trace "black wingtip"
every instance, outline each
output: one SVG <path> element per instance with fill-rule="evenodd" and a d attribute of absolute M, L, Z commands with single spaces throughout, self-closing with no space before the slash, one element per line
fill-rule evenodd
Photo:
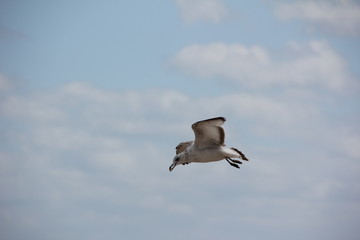
<path fill-rule="evenodd" d="M 224 117 L 217 117 L 213 119 L 221 119 L 222 121 L 226 121 L 226 118 Z"/>

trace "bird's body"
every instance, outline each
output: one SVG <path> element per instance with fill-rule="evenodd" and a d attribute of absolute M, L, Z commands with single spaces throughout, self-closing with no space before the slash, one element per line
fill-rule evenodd
<path fill-rule="evenodd" d="M 225 122 L 225 118 L 221 117 L 217 117 L 197 122 L 192 125 L 192 128 L 195 134 L 195 141 L 180 142 L 176 148 L 176 156 L 175 156 L 172 164 L 169 169 L 171 172 L 175 167 L 176 165 L 183 164 L 187 164 L 192 162 L 196 162 L 203 163 L 208 162 L 219 161 L 224 159 L 228 161 L 230 165 L 239 168 L 239 167 L 236 163 L 242 164 L 239 160 L 235 160 L 231 158 L 239 158 L 248 161 L 244 154 L 235 148 L 229 148 L 225 147 L 224 141 L 225 135 L 223 128 L 220 126 Z"/>
<path fill-rule="evenodd" d="M 238 158 L 239 154 L 233 150 L 229 148 L 227 148 L 223 146 L 216 147 L 212 147 L 200 149 L 196 148 L 196 146 L 192 145 L 184 151 L 183 154 L 188 162 L 184 162 L 186 163 L 195 162 L 209 162 L 218 161 L 224 159 L 225 157 L 234 158 Z"/>

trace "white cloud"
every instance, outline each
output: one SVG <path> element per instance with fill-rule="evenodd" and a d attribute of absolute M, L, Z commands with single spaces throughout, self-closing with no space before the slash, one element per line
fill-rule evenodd
<path fill-rule="evenodd" d="M 7 127 L 2 129 L 0 153 L 0 220 L 6 219 L 6 232 L 13 236 L 11 225 L 30 235 L 45 228 L 53 229 L 48 238 L 56 237 L 73 239 L 66 230 L 70 225 L 90 235 L 110 232 L 127 239 L 137 235 L 123 230 L 135 226 L 150 234 L 152 230 L 163 226 L 162 239 L 166 239 L 175 234 L 184 237 L 182 229 L 178 230 L 179 223 L 190 229 L 192 233 L 200 234 L 201 230 L 191 229 L 197 223 L 216 224 L 218 228 L 209 230 L 212 236 L 220 238 L 229 221 L 264 229 L 270 227 L 275 231 L 288 227 L 299 232 L 310 231 L 318 227 L 329 228 L 339 224 L 328 220 L 332 215 L 332 209 L 342 209 L 348 214 L 358 207 L 357 196 L 347 199 L 359 186 L 347 183 L 358 181 L 358 151 L 350 151 L 358 145 L 359 135 L 352 124 L 346 124 L 351 135 L 344 134 L 341 124 L 327 116 L 327 110 L 322 109 L 323 101 L 310 94 L 288 93 L 275 96 L 239 92 L 233 94 L 205 97 L 194 97 L 172 90 L 116 91 L 100 89 L 85 83 L 75 82 L 49 92 L 39 92 L 20 95 L 13 91 L 3 97 L 0 107 L 1 123 Z M 250 159 L 239 171 L 230 167 L 226 162 L 207 164 L 193 164 L 178 168 L 175 172 L 169 173 L 168 167 L 174 154 L 174 147 L 179 141 L 194 138 L 190 125 L 196 120 L 220 115 L 228 117 L 225 127 L 228 145 L 240 148 Z M 343 218 L 343 226 L 358 219 L 350 215 Z M 36 219 L 36 226 L 30 226 L 26 219 Z M 250 232 L 243 230 L 244 236 L 252 236 Z M 30 105 L 35 112 L 26 110 Z M 267 56 L 263 56 L 264 62 L 269 61 Z M 337 162 L 339 154 L 343 158 Z"/>
<path fill-rule="evenodd" d="M 227 8 L 222 2 L 221 0 L 176 0 L 176 3 L 180 9 L 182 18 L 187 22 L 205 21 L 218 22 L 224 19 L 228 16 L 229 12 Z"/>
<path fill-rule="evenodd" d="M 344 150 L 344 153 L 348 156 L 352 157 L 355 159 L 360 159 L 360 136 L 352 134 L 353 133 L 344 133 L 342 137 L 341 135 L 341 146 Z"/>
<path fill-rule="evenodd" d="M 6 75 L 4 75 L 0 73 L 0 92 L 2 91 L 9 90 L 11 87 L 10 83 L 5 76 Z"/>
<path fill-rule="evenodd" d="M 182 214 L 188 214 L 192 212 L 192 210 L 190 206 L 189 205 L 179 204 L 174 204 L 169 207 L 169 211 L 172 212 Z"/>
<path fill-rule="evenodd" d="M 1 104 L 1 110 L 3 114 L 10 116 L 21 118 L 23 117 L 34 120 L 45 121 L 51 120 L 56 121 L 62 119 L 66 117 L 64 112 L 60 109 L 54 107 L 48 103 L 40 101 L 41 99 L 22 97 L 14 95 L 9 96 L 3 104 Z"/>
<path fill-rule="evenodd" d="M 325 31 L 331 33 L 351 35 L 356 35 L 360 34 L 360 6 L 358 2 L 350 0 L 335 0 L 331 1 L 327 0 L 309 0 L 305 1 L 300 1 L 284 2 L 280 1 L 277 6 L 275 12 L 278 17 L 285 20 L 292 19 L 299 19 L 307 21 L 309 23 L 308 30 Z"/>
<path fill-rule="evenodd" d="M 248 47 L 240 44 L 233 44 L 215 43 L 204 45 L 195 44 L 183 48 L 174 56 L 171 62 L 178 69 L 186 73 L 206 78 L 228 79 L 240 84 L 251 87 L 288 86 L 306 87 L 309 86 L 319 86 L 334 90 L 339 90 L 351 83 L 352 79 L 346 67 L 346 63 L 326 42 L 320 41 L 312 41 L 305 44 L 301 44 L 294 42 L 289 43 L 287 48 L 276 54 L 260 46 L 252 46 Z"/>

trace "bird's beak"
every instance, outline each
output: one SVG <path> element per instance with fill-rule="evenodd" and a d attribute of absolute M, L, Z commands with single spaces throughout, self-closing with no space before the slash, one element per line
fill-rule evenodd
<path fill-rule="evenodd" d="M 170 173 L 173 169 L 174 169 L 177 164 L 175 163 L 173 163 L 169 168 Z"/>

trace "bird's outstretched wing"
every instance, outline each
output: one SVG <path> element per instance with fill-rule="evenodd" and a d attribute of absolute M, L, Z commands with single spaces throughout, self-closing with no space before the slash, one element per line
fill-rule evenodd
<path fill-rule="evenodd" d="M 178 154 L 184 151 L 193 144 L 194 141 L 185 141 L 187 142 L 182 142 L 177 145 L 176 148 L 176 154 Z"/>
<path fill-rule="evenodd" d="M 195 134 L 195 146 L 200 149 L 212 147 L 222 146 L 224 145 L 225 133 L 222 127 L 221 127 L 225 121 L 225 117 L 215 117 L 217 118 L 213 118 L 196 122 L 192 126 L 192 128 Z"/>

